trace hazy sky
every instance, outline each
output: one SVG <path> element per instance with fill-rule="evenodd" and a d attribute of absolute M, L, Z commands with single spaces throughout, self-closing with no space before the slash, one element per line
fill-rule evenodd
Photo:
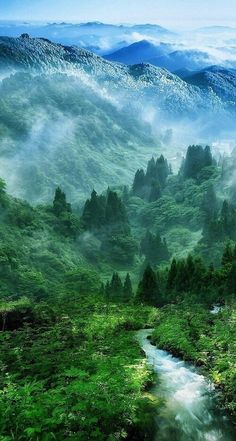
<path fill-rule="evenodd" d="M 158 23 L 165 26 L 171 26 L 176 28 L 179 26 L 200 26 L 209 24 L 226 25 L 236 26 L 236 0 L 0 0 L 0 19 L 38 20 L 42 21 L 46 20 L 65 21 L 91 21 L 96 20 L 105 22 L 126 23 L 138 22 L 141 23 Z"/>

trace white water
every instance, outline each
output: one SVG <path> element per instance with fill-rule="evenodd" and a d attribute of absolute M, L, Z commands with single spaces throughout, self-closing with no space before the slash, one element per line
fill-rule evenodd
<path fill-rule="evenodd" d="M 165 351 L 160 350 L 153 346 L 147 338 L 151 334 L 152 330 L 143 330 L 138 332 L 138 339 L 141 346 L 145 352 L 148 361 L 152 366 L 153 370 L 158 374 L 158 384 L 152 389 L 152 393 L 158 397 L 163 397 L 165 401 L 163 407 L 158 410 L 156 441 L 231 441 L 236 438 L 233 437 L 232 428 L 226 417 L 217 409 L 216 402 L 216 395 L 213 385 L 204 378 L 195 368 L 188 365 L 184 362 L 172 356 Z"/>

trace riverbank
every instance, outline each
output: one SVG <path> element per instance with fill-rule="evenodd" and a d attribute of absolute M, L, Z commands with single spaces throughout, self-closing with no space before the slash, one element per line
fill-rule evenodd
<path fill-rule="evenodd" d="M 161 441 L 171 440 L 182 441 L 203 441 L 207 440 L 216 441 L 220 440 L 229 441 L 235 439 L 236 433 L 234 428 L 226 413 L 219 409 L 217 397 L 213 384 L 199 372 L 196 368 L 173 356 L 167 352 L 156 348 L 147 337 L 152 333 L 146 329 L 138 332 L 138 339 L 141 346 L 145 352 L 148 361 L 152 367 L 154 372 L 158 374 L 158 382 L 152 387 L 151 392 L 154 395 L 165 400 L 163 406 L 159 408 L 155 418 L 156 430 L 156 440 Z"/>
<path fill-rule="evenodd" d="M 228 306 L 217 314 L 212 314 L 206 309 L 199 305 L 191 306 L 182 304 L 168 306 L 161 309 L 157 325 L 152 335 L 152 342 L 160 348 L 168 351 L 174 355 L 192 363 L 196 366 L 200 366 L 202 370 L 216 386 L 220 393 L 221 403 L 232 415 L 236 415 L 236 390 L 235 386 L 236 382 L 235 355 L 236 329 L 236 311 L 234 305 Z"/>

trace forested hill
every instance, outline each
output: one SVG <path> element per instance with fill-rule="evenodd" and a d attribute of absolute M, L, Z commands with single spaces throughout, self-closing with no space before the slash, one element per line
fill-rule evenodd
<path fill-rule="evenodd" d="M 234 333 L 236 281 L 236 215 L 233 180 L 228 181 L 235 159 L 234 153 L 230 158 L 214 158 L 209 147 L 189 146 L 178 174 L 173 174 L 172 168 L 163 155 L 150 159 L 146 169 L 138 169 L 133 178 L 133 187 L 119 186 L 106 189 L 100 194 L 94 190 L 80 210 L 70 202 L 62 188 L 55 188 L 54 196 L 48 205 L 32 206 L 26 202 L 8 195 L 4 181 L 0 180 L 0 335 L 1 345 L 0 364 L 1 368 L 0 421 L 2 439 L 43 440 L 63 439 L 97 440 L 140 440 L 153 434 L 153 413 L 161 411 L 162 399 L 154 400 L 147 391 L 153 377 L 134 338 L 134 331 L 143 328 L 155 327 L 153 339 L 158 345 L 204 367 L 206 372 L 221 389 L 224 406 L 233 413 L 235 409 L 235 379 L 232 364 Z M 209 310 L 217 303 L 223 308 L 215 316 Z"/>
<path fill-rule="evenodd" d="M 82 201 L 95 185 L 98 192 L 102 192 L 105 187 L 130 183 L 132 175 L 139 166 L 144 167 L 148 158 L 165 148 L 170 156 L 177 154 L 181 156 L 179 145 L 197 139 L 211 139 L 228 137 L 234 127 L 235 97 L 235 87 L 232 81 L 229 95 L 222 93 L 230 80 L 227 74 L 225 79 L 221 76 L 222 87 L 218 90 L 210 84 L 206 87 L 191 84 L 164 69 L 158 68 L 150 64 L 139 64 L 128 66 L 109 62 L 86 50 L 57 44 L 41 38 L 31 38 L 27 34 L 17 38 L 0 37 L 0 92 L 1 96 L 0 119 L 0 156 L 1 160 L 0 175 L 8 182 L 8 192 L 33 203 L 46 203 L 52 199 L 55 186 L 60 185 L 73 202 Z M 179 140 L 179 129 L 186 126 L 190 129 Z M 188 134 L 190 141 L 184 139 Z M 222 117 L 225 122 L 222 129 Z M 14 176 L 10 173 L 14 168 Z"/>

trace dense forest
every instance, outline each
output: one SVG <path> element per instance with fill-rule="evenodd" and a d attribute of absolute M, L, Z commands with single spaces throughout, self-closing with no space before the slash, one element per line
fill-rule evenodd
<path fill-rule="evenodd" d="M 229 413 L 234 414 L 236 410 L 235 372 L 233 362 L 235 348 L 236 240 L 236 182 L 234 178 L 236 155 L 214 158 L 209 147 L 193 145 L 188 148 L 178 173 L 174 173 L 171 165 L 163 155 L 149 160 L 146 170 L 137 169 L 131 188 L 125 185 L 106 189 L 99 195 L 95 188 L 84 204 L 71 204 L 63 188 L 56 188 L 54 197 L 49 204 L 33 206 L 8 194 L 4 180 L 0 180 L 0 338 L 1 342 L 0 363 L 1 390 L 0 395 L 0 441 L 21 440 L 43 441 L 58 440 L 152 440 L 153 411 L 162 407 L 162 397 L 154 401 L 148 389 L 153 380 L 153 374 L 135 338 L 136 330 L 153 327 L 152 343 L 200 366 L 219 388 L 222 402 Z"/>

